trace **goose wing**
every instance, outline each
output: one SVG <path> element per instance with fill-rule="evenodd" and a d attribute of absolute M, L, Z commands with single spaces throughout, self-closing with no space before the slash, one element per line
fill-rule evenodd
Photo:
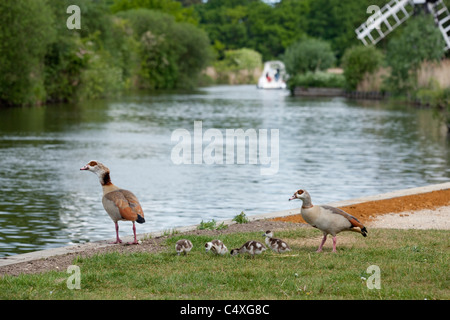
<path fill-rule="evenodd" d="M 344 217 L 351 223 L 352 227 L 358 227 L 361 229 L 365 228 L 364 227 L 360 221 L 355 217 L 342 210 L 335 207 L 325 205 L 321 206 L 321 207 L 329 211 L 334 214 L 338 214 Z"/>
<path fill-rule="evenodd" d="M 126 220 L 136 221 L 139 223 L 145 222 L 144 218 L 144 214 L 141 206 L 136 196 L 131 192 L 127 190 L 119 189 L 120 190 L 113 191 L 104 195 L 104 206 L 107 211 L 117 207 L 122 218 Z"/>

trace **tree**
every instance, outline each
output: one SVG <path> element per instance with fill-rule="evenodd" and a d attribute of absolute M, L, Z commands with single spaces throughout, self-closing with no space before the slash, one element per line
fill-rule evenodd
<path fill-rule="evenodd" d="M 342 65 L 344 69 L 344 75 L 346 79 L 347 89 L 354 90 L 356 89 L 358 84 L 362 81 L 366 73 L 372 73 L 380 67 L 382 62 L 384 58 L 383 54 L 377 49 L 373 46 L 357 45 L 359 46 L 354 46 L 346 50 L 342 59 Z"/>
<path fill-rule="evenodd" d="M 140 44 L 140 68 L 139 75 L 140 79 L 139 84 L 141 87 L 154 89 L 169 89 L 183 87 L 192 87 L 195 83 L 199 74 L 203 68 L 207 66 L 211 58 L 211 54 L 209 48 L 209 40 L 206 33 L 202 30 L 189 23 L 177 22 L 173 16 L 156 11 L 145 9 L 135 9 L 130 11 L 119 12 L 117 16 L 128 21 L 134 31 L 134 35 Z"/>
<path fill-rule="evenodd" d="M 0 100 L 9 104 L 35 104 L 45 101 L 46 95 L 44 84 L 44 75 L 43 71 L 44 61 L 47 45 L 51 42 L 55 35 L 53 28 L 52 30 L 53 17 L 45 0 L 25 0 L 21 1 L 5 0 L 0 2 Z"/>
<path fill-rule="evenodd" d="M 417 15 L 407 21 L 406 26 L 395 37 L 391 38 L 388 44 L 386 57 L 388 65 L 391 67 L 391 74 L 388 80 L 394 90 L 395 91 L 404 93 L 410 91 L 415 88 L 417 81 L 417 71 L 421 63 L 426 60 L 431 61 L 437 61 L 443 57 L 445 53 L 444 49 L 445 45 L 443 38 L 439 30 L 434 23 L 433 17 L 428 15 Z"/>
<path fill-rule="evenodd" d="M 329 43 L 323 40 L 311 38 L 307 38 L 296 42 L 287 48 L 283 59 L 285 64 L 287 73 L 292 76 L 309 71 L 315 71 L 324 70 L 331 67 L 335 62 L 336 59 Z"/>
<path fill-rule="evenodd" d="M 200 26 L 205 29 L 214 45 L 220 44 L 224 46 L 218 53 L 219 58 L 224 58 L 223 51 L 246 47 L 260 52 L 266 61 L 280 56 L 289 45 L 305 35 L 307 16 L 309 8 L 307 0 L 298 1 L 290 0 L 284 0 L 274 5 L 269 4 L 260 0 L 209 0 L 207 3 L 196 5 L 195 8 L 200 18 Z"/>
<path fill-rule="evenodd" d="M 115 0 L 111 6 L 112 13 L 117 13 L 121 11 L 125 11 L 133 9 L 140 9 L 138 8 L 149 9 L 159 11 L 172 15 L 176 21 L 181 22 L 188 22 L 197 25 L 198 23 L 198 18 L 196 14 L 194 9 L 190 7 L 183 7 L 183 4 L 181 2 L 172 0 Z"/>
<path fill-rule="evenodd" d="M 368 7 L 374 5 L 380 8 L 390 1 L 386 0 L 308 0 L 310 9 L 307 19 L 307 32 L 310 36 L 330 41 L 333 50 L 340 60 L 346 49 L 354 45 L 361 44 L 361 41 L 356 38 L 355 29 L 368 19 L 370 15 L 367 11 Z M 383 41 L 377 45 L 383 46 Z"/>
<path fill-rule="evenodd" d="M 136 71 L 133 60 L 137 50 L 135 44 L 127 33 L 130 29 L 112 15 L 105 1 L 77 0 L 77 4 L 80 8 L 82 13 L 81 30 L 69 30 L 64 23 L 68 16 L 66 12 L 67 7 L 72 4 L 73 0 L 47 0 L 55 21 L 52 27 L 56 34 L 55 39 L 48 45 L 45 57 L 45 85 L 48 101 L 71 101 L 104 97 L 119 93 L 130 84 L 131 73 Z"/>

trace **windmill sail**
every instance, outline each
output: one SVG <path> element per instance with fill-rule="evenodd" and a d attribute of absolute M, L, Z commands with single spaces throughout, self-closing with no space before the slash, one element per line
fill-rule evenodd
<path fill-rule="evenodd" d="M 391 1 L 374 14 L 368 20 L 355 30 L 358 39 L 362 41 L 365 45 L 372 44 L 374 45 L 384 38 L 413 14 L 414 10 L 414 5 L 408 0 L 391 0 Z"/>
<path fill-rule="evenodd" d="M 448 50 L 450 49 L 450 13 L 448 9 L 445 5 L 442 0 L 439 0 L 434 3 L 428 3 L 428 7 L 429 11 L 433 14 L 435 21 L 439 28 L 441 32 L 446 43 L 445 49 Z"/>
<path fill-rule="evenodd" d="M 429 12 L 433 14 L 435 21 L 441 32 L 446 43 L 446 50 L 450 50 L 450 15 L 449 11 L 442 0 L 425 3 L 428 1 L 422 0 L 391 0 L 390 2 L 377 11 L 365 22 L 355 30 L 358 39 L 362 41 L 364 45 L 374 44 L 374 45 L 384 38 L 401 24 L 414 14 L 414 8 L 415 4 L 426 4 Z"/>

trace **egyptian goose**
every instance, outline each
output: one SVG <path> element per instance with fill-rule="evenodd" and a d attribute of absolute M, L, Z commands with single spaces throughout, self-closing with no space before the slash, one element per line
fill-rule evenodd
<path fill-rule="evenodd" d="M 273 238 L 273 232 L 269 230 L 268 230 L 262 235 L 265 237 L 265 241 L 266 245 L 274 251 L 278 253 L 282 253 L 284 252 L 291 251 L 291 250 L 287 243 L 281 239 Z"/>
<path fill-rule="evenodd" d="M 303 218 L 307 223 L 323 232 L 323 239 L 317 251 L 320 253 L 329 233 L 333 236 L 333 252 L 336 252 L 336 236 L 339 232 L 346 231 L 352 231 L 360 233 L 366 238 L 368 232 L 366 228 L 362 225 L 358 219 L 342 210 L 334 207 L 325 205 L 317 206 L 313 206 L 309 193 L 305 190 L 299 190 L 296 191 L 289 201 L 297 199 L 302 200 L 301 214 Z"/>
<path fill-rule="evenodd" d="M 222 255 L 227 253 L 228 251 L 227 247 L 224 244 L 221 240 L 216 239 L 206 243 L 205 246 L 206 253 L 207 252 L 212 251 L 213 253 Z"/>
<path fill-rule="evenodd" d="M 102 200 L 103 206 L 106 211 L 115 224 L 116 234 L 116 240 L 113 244 L 121 243 L 122 241 L 119 237 L 119 230 L 118 221 L 132 221 L 133 225 L 134 241 L 128 244 L 138 244 L 136 233 L 135 221 L 141 224 L 145 222 L 143 210 L 136 196 L 131 192 L 127 190 L 121 189 L 113 184 L 110 177 L 110 170 L 100 162 L 92 160 L 79 170 L 86 170 L 95 173 L 98 177 L 103 190 L 103 196 Z"/>
<path fill-rule="evenodd" d="M 233 256 L 240 254 L 249 253 L 252 257 L 256 254 L 260 254 L 266 250 L 266 247 L 261 243 L 257 241 L 251 240 L 243 244 L 240 248 L 232 249 L 230 253 Z"/>
<path fill-rule="evenodd" d="M 193 246 L 192 242 L 190 240 L 184 239 L 180 239 L 182 240 L 178 240 L 175 245 L 175 249 L 178 255 L 179 255 L 184 252 L 185 256 L 188 252 L 190 252 Z"/>

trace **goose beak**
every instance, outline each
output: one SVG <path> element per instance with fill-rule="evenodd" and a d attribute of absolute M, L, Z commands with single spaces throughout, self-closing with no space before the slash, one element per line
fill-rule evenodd
<path fill-rule="evenodd" d="M 81 168 L 79 169 L 82 170 L 89 170 L 89 167 L 86 165 Z"/>
<path fill-rule="evenodd" d="M 294 194 L 290 199 L 289 197 L 289 201 L 297 199 L 296 198 Z"/>

